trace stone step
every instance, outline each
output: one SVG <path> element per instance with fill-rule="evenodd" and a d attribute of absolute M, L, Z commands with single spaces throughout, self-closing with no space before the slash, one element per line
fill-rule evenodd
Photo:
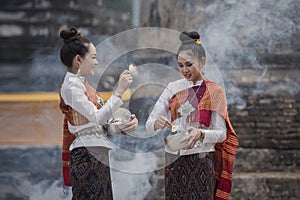
<path fill-rule="evenodd" d="M 282 149 L 252 148 L 238 148 L 236 156 L 234 168 L 234 172 L 275 172 L 273 173 L 280 172 L 300 172 L 300 149 L 293 149 L 295 150 L 287 149 L 286 150 Z"/>
<path fill-rule="evenodd" d="M 252 68 L 248 68 L 240 69 L 242 68 L 237 69 L 233 69 L 227 70 L 223 73 L 223 80 L 234 80 L 236 84 L 243 86 L 250 86 L 258 84 L 269 86 L 266 84 L 275 84 L 279 82 L 283 83 L 298 82 L 298 78 L 300 73 L 299 66 L 299 65 L 293 67 L 285 65 L 273 65 L 271 66 L 261 66 L 261 68 L 256 68 L 253 66 Z"/>
<path fill-rule="evenodd" d="M 234 51 L 228 54 L 226 58 L 220 58 L 223 60 L 218 60 L 218 55 L 213 56 L 213 60 L 217 65 L 218 69 L 222 71 L 222 76 L 224 72 L 226 74 L 230 74 L 238 70 L 255 70 L 258 75 L 267 70 L 285 70 L 290 69 L 295 70 L 299 68 L 300 52 L 299 50 L 289 50 L 287 51 L 283 49 L 279 50 L 279 52 L 267 52 L 257 53 L 257 49 L 253 48 L 249 50 L 246 48 L 244 49 L 238 49 L 235 53 Z"/>
<path fill-rule="evenodd" d="M 264 148 L 285 149 L 298 149 L 300 145 L 300 139 L 299 141 L 300 133 L 295 131 L 291 132 L 286 132 L 284 131 L 280 132 L 280 130 L 276 130 L 272 133 L 266 128 L 255 128 L 246 130 L 246 128 L 236 128 L 236 132 L 239 133 L 239 143 L 240 147 L 249 148 Z M 264 126 L 270 126 L 270 130 L 271 128 L 270 123 L 266 122 Z M 248 132 L 253 132 L 251 136 L 251 133 Z"/>
<path fill-rule="evenodd" d="M 300 52 L 298 51 L 290 51 L 292 50 L 285 52 L 269 52 L 259 53 L 260 58 L 260 62 L 264 64 L 283 64 L 294 65 L 298 65 L 300 61 Z"/>
<path fill-rule="evenodd" d="M 232 190 L 231 193 L 230 200 L 281 200 L 289 199 L 290 200 L 295 200 L 300 198 L 300 192 L 298 188 L 300 180 L 300 173 L 282 172 L 275 172 L 253 173 L 248 173 L 242 172 L 240 173 L 234 173 L 233 176 Z M 164 198 L 164 175 L 156 176 L 155 177 L 156 180 L 153 185 L 155 186 L 148 194 L 145 199 L 150 200 L 154 199 L 163 200 Z"/>
<path fill-rule="evenodd" d="M 254 200 L 258 199 L 265 200 L 296 200 L 300 199 L 300 192 L 299 188 L 300 178 L 300 173 L 278 172 L 266 172 L 264 173 L 235 173 L 233 176 L 233 183 L 231 196 L 230 200 Z"/>
<path fill-rule="evenodd" d="M 299 99 L 290 97 L 271 97 L 273 96 L 257 97 L 249 96 L 245 98 L 245 107 L 239 110 L 233 108 L 229 110 L 230 119 L 239 138 L 239 146 L 246 148 L 260 148 L 283 149 L 299 149 L 300 145 L 300 106 Z"/>

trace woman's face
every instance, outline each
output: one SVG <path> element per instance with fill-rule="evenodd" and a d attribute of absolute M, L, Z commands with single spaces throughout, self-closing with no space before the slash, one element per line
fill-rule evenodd
<path fill-rule="evenodd" d="M 179 52 L 178 57 L 178 68 L 179 72 L 183 75 L 183 77 L 189 81 L 193 81 L 193 83 L 196 83 L 198 81 L 203 79 L 201 71 L 205 64 L 205 58 L 203 57 L 200 62 L 199 59 L 195 56 L 191 50 L 187 50 Z"/>
<path fill-rule="evenodd" d="M 95 46 L 91 43 L 89 45 L 89 50 L 85 56 L 84 58 L 81 58 L 80 73 L 83 76 L 90 76 L 94 75 L 94 69 L 98 62 L 96 58 L 96 50 Z"/>

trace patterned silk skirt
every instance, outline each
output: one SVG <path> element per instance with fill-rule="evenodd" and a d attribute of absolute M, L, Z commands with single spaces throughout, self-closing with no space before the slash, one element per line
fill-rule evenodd
<path fill-rule="evenodd" d="M 72 185 L 72 193 L 73 195 L 72 200 L 101 200 L 99 199 L 108 200 L 113 200 L 112 189 L 110 172 L 109 163 L 109 157 L 108 153 L 109 149 L 102 147 L 80 147 L 72 150 L 70 160 L 70 166 Z"/>
<path fill-rule="evenodd" d="M 166 200 L 201 200 L 199 199 L 208 200 L 213 200 L 215 191 L 216 181 L 214 173 L 213 152 L 211 152 L 206 154 L 206 156 L 201 156 L 201 154 L 184 155 L 179 157 L 168 153 L 166 153 L 166 164 L 168 164 L 165 168 L 165 188 Z"/>

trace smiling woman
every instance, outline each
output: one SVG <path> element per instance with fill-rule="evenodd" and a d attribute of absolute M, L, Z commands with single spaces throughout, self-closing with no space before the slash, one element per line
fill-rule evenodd
<path fill-rule="evenodd" d="M 146 128 L 150 132 L 166 128 L 176 128 L 175 132 L 169 132 L 170 134 L 165 140 L 165 183 L 166 199 L 228 199 L 230 194 L 233 163 L 238 143 L 237 137 L 230 123 L 228 116 L 225 94 L 223 88 L 206 78 L 202 71 L 206 63 L 206 58 L 205 51 L 201 43 L 199 34 L 196 32 L 184 32 L 180 35 L 181 45 L 177 53 L 178 65 L 178 70 L 184 78 L 169 83 L 167 87 L 162 93 L 154 107 L 146 123 Z M 183 135 L 178 135 L 182 133 L 186 133 Z M 171 119 L 167 118 L 171 115 Z"/>
<path fill-rule="evenodd" d="M 85 38 L 74 28 L 69 28 L 61 31 L 60 35 L 63 40 L 63 45 L 60 52 L 61 60 L 68 70 L 61 86 L 60 93 L 60 108 L 65 116 L 64 121 L 64 125 L 63 148 L 62 152 L 64 183 L 72 187 L 73 199 L 113 199 L 108 152 L 114 146 L 109 140 L 105 131 L 104 126 L 107 121 L 117 109 L 124 105 L 121 97 L 132 83 L 132 77 L 129 71 L 125 70 L 121 73 L 117 87 L 105 104 L 103 100 L 89 84 L 86 77 L 94 75 L 94 69 L 98 62 L 96 58 L 96 48 L 89 40 Z M 136 130 L 138 123 L 135 115 L 131 115 L 129 120 L 122 125 L 122 132 L 127 133 Z"/>

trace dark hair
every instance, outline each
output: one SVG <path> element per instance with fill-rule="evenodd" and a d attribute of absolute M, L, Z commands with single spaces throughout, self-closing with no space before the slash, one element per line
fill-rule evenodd
<path fill-rule="evenodd" d="M 60 53 L 60 57 L 63 64 L 68 67 L 72 67 L 73 60 L 76 55 L 81 55 L 79 56 L 84 57 L 88 51 L 89 50 L 88 45 L 90 42 L 89 40 L 81 36 L 81 34 L 74 28 L 66 28 L 68 29 L 64 29 L 60 32 L 60 36 L 63 40 L 63 45 L 61 48 Z"/>
<path fill-rule="evenodd" d="M 190 50 L 191 50 L 194 55 L 196 55 L 200 60 L 202 57 L 206 57 L 206 53 L 204 48 L 203 47 L 201 43 L 199 44 L 196 43 L 197 40 L 201 41 L 200 40 L 200 36 L 197 32 L 193 31 L 191 32 L 182 32 L 179 37 L 180 41 L 181 41 L 181 45 L 178 50 L 177 57 L 181 51 Z"/>

